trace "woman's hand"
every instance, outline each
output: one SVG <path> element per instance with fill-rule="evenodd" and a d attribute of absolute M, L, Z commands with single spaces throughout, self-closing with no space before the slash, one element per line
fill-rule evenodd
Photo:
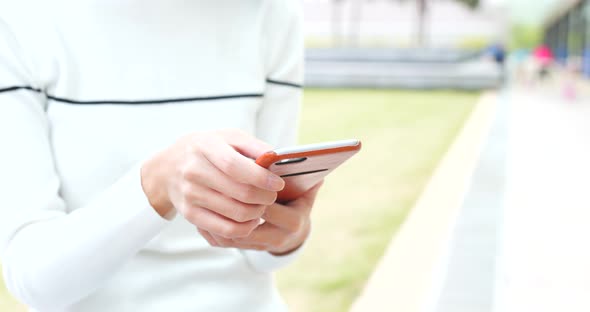
<path fill-rule="evenodd" d="M 285 183 L 281 178 L 256 164 L 252 159 L 273 148 L 244 132 L 236 130 L 219 131 L 194 133 L 183 138 L 145 163 L 141 169 L 142 185 L 150 203 L 159 214 L 164 217 L 176 211 L 197 227 L 222 238 L 231 239 L 249 236 L 259 225 L 266 208 L 276 202 L 277 192 L 283 189 Z"/>
<path fill-rule="evenodd" d="M 276 255 L 282 255 L 287 254 L 297 249 L 302 245 L 309 235 L 311 226 L 310 215 L 317 193 L 320 188 L 322 183 L 320 183 L 296 200 L 284 205 L 275 203 L 268 207 L 262 217 L 266 222 L 258 227 L 248 237 L 230 239 L 218 235 L 201 228 L 199 231 L 204 238 L 213 246 L 220 247 L 230 247 L 244 249 L 264 250 Z"/>

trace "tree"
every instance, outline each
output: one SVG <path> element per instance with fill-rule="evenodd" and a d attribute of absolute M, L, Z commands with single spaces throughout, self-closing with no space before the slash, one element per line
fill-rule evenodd
<path fill-rule="evenodd" d="M 332 0 L 331 20 L 332 42 L 333 46 L 341 46 L 343 34 L 342 33 L 342 9 L 341 7 L 343 0 Z"/>
<path fill-rule="evenodd" d="M 412 0 L 416 1 L 417 11 L 418 16 L 417 17 L 417 25 L 416 44 L 419 46 L 426 46 L 426 24 L 427 16 L 429 9 L 429 0 Z M 467 6 L 472 9 L 478 8 L 480 1 L 478 0 L 455 0 Z M 398 1 L 408 1 L 406 0 L 395 0 Z"/>
<path fill-rule="evenodd" d="M 462 3 L 466 5 L 472 9 L 474 9 L 478 7 L 480 3 L 480 1 L 478 0 L 457 0 L 457 1 Z"/>
<path fill-rule="evenodd" d="M 430 0 L 410 0 L 416 2 L 417 13 L 416 38 L 416 44 L 419 46 L 426 46 L 426 26 L 427 16 L 429 9 L 429 4 Z M 342 41 L 342 15 L 341 6 L 344 0 L 332 0 L 332 12 L 331 17 L 333 44 L 339 46 Z M 357 46 L 359 40 L 360 22 L 362 18 L 362 2 L 367 0 L 348 0 L 352 1 L 351 10 L 352 21 L 351 22 L 352 43 Z M 454 0 L 463 4 L 472 9 L 478 8 L 481 0 Z M 394 0 L 399 2 L 409 0 Z"/>

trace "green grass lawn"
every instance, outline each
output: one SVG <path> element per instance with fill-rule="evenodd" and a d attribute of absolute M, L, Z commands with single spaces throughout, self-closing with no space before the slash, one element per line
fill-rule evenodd
<path fill-rule="evenodd" d="M 299 312 L 329 311 L 334 312 L 347 311 L 354 299 L 358 295 L 388 243 L 417 199 L 439 161 L 462 126 L 477 100 L 479 94 L 446 91 L 424 92 L 385 90 L 306 90 L 302 120 L 302 143 L 309 143 L 348 138 L 358 138 L 363 140 L 363 151 L 328 177 L 313 212 L 313 233 L 302 256 L 291 266 L 278 274 L 278 282 L 281 290 L 292 310 Z"/>
<path fill-rule="evenodd" d="M 363 139 L 363 151 L 349 162 L 329 176 L 313 212 L 314 231 L 305 251 L 295 264 L 280 273 L 278 277 L 280 287 L 293 311 L 303 312 L 326 311 L 335 312 L 346 311 L 363 286 L 387 244 L 416 200 L 436 165 L 452 141 L 476 102 L 478 94 L 445 91 L 425 92 L 381 90 L 306 90 L 305 103 L 302 119 L 302 143 L 308 143 L 349 138 Z M 0 282 L 0 312 L 25 311 L 12 300 Z"/>

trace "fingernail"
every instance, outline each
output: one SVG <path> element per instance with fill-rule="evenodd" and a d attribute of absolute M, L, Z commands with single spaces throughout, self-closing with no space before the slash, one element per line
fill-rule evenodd
<path fill-rule="evenodd" d="M 282 190 L 284 188 L 285 184 L 284 180 L 278 176 L 274 175 L 269 175 L 268 181 L 268 185 L 271 190 L 278 191 Z"/>

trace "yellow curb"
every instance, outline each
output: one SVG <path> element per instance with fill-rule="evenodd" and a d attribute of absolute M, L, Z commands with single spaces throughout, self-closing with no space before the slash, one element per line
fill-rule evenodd
<path fill-rule="evenodd" d="M 478 159 L 493 122 L 497 105 L 496 94 L 487 92 L 480 99 L 463 128 L 435 171 L 424 191 L 399 231 L 393 239 L 369 280 L 365 288 L 350 310 L 352 312 L 401 311 L 405 312 L 423 311 L 429 299 L 435 278 L 435 270 L 444 257 L 445 247 L 450 237 L 452 228 L 463 200 Z"/>

